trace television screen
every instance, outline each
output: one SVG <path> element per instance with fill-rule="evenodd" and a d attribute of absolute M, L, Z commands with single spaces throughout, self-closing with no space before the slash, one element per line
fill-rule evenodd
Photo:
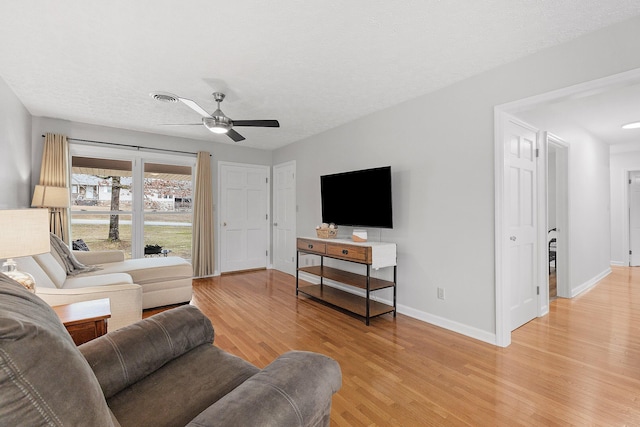
<path fill-rule="evenodd" d="M 333 223 L 337 225 L 382 228 L 393 228 L 392 213 L 392 195 L 391 166 L 321 176 L 321 187 L 322 221 L 326 223 Z"/>

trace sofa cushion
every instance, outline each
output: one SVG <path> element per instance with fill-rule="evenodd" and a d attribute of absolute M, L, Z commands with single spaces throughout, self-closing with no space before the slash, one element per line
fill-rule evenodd
<path fill-rule="evenodd" d="M 67 278 L 62 289 L 77 289 L 89 287 L 104 286 L 123 284 L 132 284 L 133 282 L 131 276 L 125 273 L 112 273 L 110 274 L 82 275 Z"/>
<path fill-rule="evenodd" d="M 101 265 L 102 271 L 87 273 L 84 275 L 90 275 L 121 272 L 125 272 L 131 275 L 134 283 L 141 285 L 184 278 L 191 278 L 193 274 L 191 264 L 182 258 L 176 257 L 161 257 L 157 258 L 152 258 L 130 259 L 120 262 L 109 263 Z"/>
<path fill-rule="evenodd" d="M 45 302 L 2 274 L 0 274 L 0 419 L 3 425 L 74 425 L 115 426 L 99 384 L 91 369 L 55 313 Z"/>
<path fill-rule="evenodd" d="M 39 288 L 51 288 L 56 289 L 58 288 L 47 273 L 41 266 L 33 257 L 29 256 L 25 257 L 16 258 L 17 268 L 20 271 L 27 272 L 33 276 L 36 284 L 36 290 Z"/>
<path fill-rule="evenodd" d="M 200 310 L 193 306 L 186 305 L 174 309 L 168 310 L 89 342 L 81 346 L 80 350 L 93 369 L 106 397 L 108 398 L 150 374 L 168 362 L 202 344 L 212 344 L 214 337 L 214 331 L 211 322 Z"/>
<path fill-rule="evenodd" d="M 122 427 L 165 427 L 184 426 L 213 403 L 219 400 L 258 372 L 258 368 L 236 356 L 230 354 L 211 344 L 203 344 L 160 368 L 152 375 L 146 377 L 107 400 L 109 406 L 120 423 Z M 244 411 L 251 411 L 252 407 L 244 407 Z"/>
<path fill-rule="evenodd" d="M 51 252 L 37 255 L 33 257 L 43 270 L 48 274 L 50 278 L 58 288 L 62 288 L 67 277 L 66 272 L 64 268 L 56 259 Z"/>
<path fill-rule="evenodd" d="M 100 264 L 105 264 L 115 262 L 121 262 L 125 260 L 125 256 L 124 251 L 120 250 L 97 250 L 95 251 L 73 251 L 74 255 L 78 261 L 84 264 L 89 264 L 93 265 Z"/>

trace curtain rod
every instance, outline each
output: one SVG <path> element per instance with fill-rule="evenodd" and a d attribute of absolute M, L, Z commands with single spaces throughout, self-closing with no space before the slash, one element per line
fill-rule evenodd
<path fill-rule="evenodd" d="M 81 142 L 85 142 L 90 143 L 107 145 L 124 147 L 129 148 L 134 148 L 139 151 L 140 150 L 151 150 L 156 151 L 176 153 L 193 155 L 197 155 L 197 153 L 184 151 L 164 149 L 158 148 L 139 146 L 119 143 L 108 142 L 84 139 L 72 138 L 67 137 L 67 140 Z M 46 137 L 46 135 L 42 135 L 42 137 Z M 210 153 L 210 157 L 212 156 Z"/>

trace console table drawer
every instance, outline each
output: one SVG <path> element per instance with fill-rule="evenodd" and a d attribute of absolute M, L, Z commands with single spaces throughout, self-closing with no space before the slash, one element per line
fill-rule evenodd
<path fill-rule="evenodd" d="M 326 251 L 327 255 L 342 259 L 355 261 L 365 263 L 371 263 L 371 257 L 370 255 L 371 251 L 369 247 L 355 246 L 336 244 L 331 244 L 331 243 L 327 245 Z"/>
<path fill-rule="evenodd" d="M 301 239 L 297 239 L 297 247 L 300 251 L 309 253 L 326 254 L 326 243 L 316 241 L 312 240 Z"/>

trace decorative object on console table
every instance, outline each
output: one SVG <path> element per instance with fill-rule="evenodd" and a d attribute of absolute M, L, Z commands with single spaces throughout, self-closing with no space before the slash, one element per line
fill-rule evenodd
<path fill-rule="evenodd" d="M 3 232 L 0 236 L 0 259 L 7 259 L 2 266 L 2 272 L 21 284 L 30 291 L 35 293 L 35 280 L 29 273 L 18 271 L 13 258 L 35 255 L 49 252 L 50 248 L 49 233 L 47 226 L 47 212 L 39 209 L 22 209 L 18 210 L 0 210 L 0 228 Z"/>
<path fill-rule="evenodd" d="M 394 243 L 375 242 L 359 243 L 338 239 L 329 243 L 316 238 L 297 238 L 296 284 L 296 295 L 301 293 L 356 314 L 365 318 L 365 323 L 369 326 L 370 318 L 392 312 L 396 317 L 396 288 L 397 280 L 396 247 Z M 366 265 L 366 275 L 357 274 L 324 265 L 324 258 L 331 258 Z M 371 299 L 371 292 L 387 288 L 393 288 L 393 305 L 385 304 Z M 365 297 L 324 284 L 324 279 L 354 287 L 365 291 Z M 371 277 L 371 269 L 377 269 L 393 267 L 393 281 Z M 300 253 L 320 256 L 320 266 L 300 266 Z M 301 283 L 300 272 L 319 277 L 319 284 Z"/>
<path fill-rule="evenodd" d="M 324 223 L 321 225 L 316 227 L 316 233 L 318 238 L 326 239 L 330 238 L 334 238 L 337 237 L 338 227 L 333 224 L 328 224 Z"/>
<path fill-rule="evenodd" d="M 64 228 L 62 222 L 62 218 L 61 209 L 69 208 L 70 203 L 69 190 L 67 187 L 61 187 L 41 185 L 36 185 L 31 206 L 41 208 L 48 208 L 50 212 L 50 232 L 54 233 L 64 240 Z"/>
<path fill-rule="evenodd" d="M 103 299 L 85 301 L 52 307 L 71 336 L 77 346 L 103 335 L 107 333 L 107 319 L 111 317 L 110 306 L 110 301 L 107 297 Z"/>
<path fill-rule="evenodd" d="M 354 229 L 352 235 L 352 240 L 355 242 L 366 242 L 368 237 L 367 235 L 367 231 L 366 230 Z"/>

